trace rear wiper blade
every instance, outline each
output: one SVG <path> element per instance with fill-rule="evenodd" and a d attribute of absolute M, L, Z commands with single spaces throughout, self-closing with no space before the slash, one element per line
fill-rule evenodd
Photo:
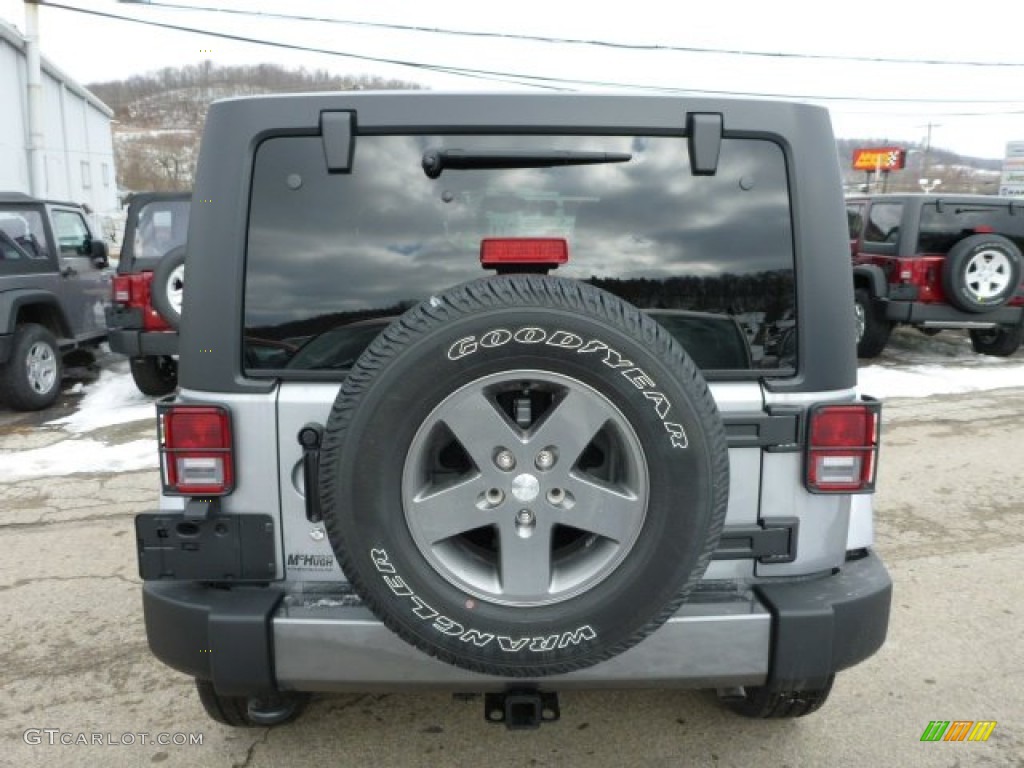
<path fill-rule="evenodd" d="M 422 164 L 425 174 L 431 178 L 438 178 L 445 169 L 500 169 L 531 168 L 629 162 L 633 156 L 629 153 L 600 152 L 565 150 L 490 150 L 430 149 L 425 152 L 422 159 Z"/>

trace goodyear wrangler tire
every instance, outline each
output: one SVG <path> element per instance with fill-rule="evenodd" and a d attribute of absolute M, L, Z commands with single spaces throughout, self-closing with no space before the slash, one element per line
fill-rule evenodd
<path fill-rule="evenodd" d="M 702 575 L 722 530 L 728 495 L 728 460 L 724 428 L 700 371 L 665 330 L 635 308 L 589 285 L 553 277 L 517 275 L 487 278 L 455 288 L 406 313 L 374 341 L 347 378 L 331 410 L 321 454 L 321 500 L 330 541 L 345 574 L 373 612 L 400 637 L 441 660 L 473 671 L 512 677 L 536 677 L 583 668 L 626 651 L 668 619 Z"/>

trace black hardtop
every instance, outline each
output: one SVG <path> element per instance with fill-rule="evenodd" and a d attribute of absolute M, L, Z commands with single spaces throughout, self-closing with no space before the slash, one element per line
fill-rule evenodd
<path fill-rule="evenodd" d="M 902 202 L 909 205 L 922 206 L 926 204 L 940 202 L 953 205 L 960 204 L 1015 205 L 1024 215 L 1024 201 L 1013 197 L 963 193 L 949 194 L 923 193 L 880 193 L 878 194 L 860 194 L 850 195 L 846 198 L 848 202 Z"/>
<path fill-rule="evenodd" d="M 182 201 L 191 199 L 191 192 L 181 191 L 176 192 L 140 192 L 132 193 L 128 199 L 129 208 L 134 207 L 142 207 L 147 204 L 154 201 Z"/>
<path fill-rule="evenodd" d="M 657 96 L 578 94 L 387 92 L 340 92 L 234 98 L 213 103 L 207 116 L 197 170 L 189 228 L 189 290 L 185 293 L 181 331 L 181 384 L 185 388 L 211 392 L 262 393 L 271 391 L 275 382 L 245 377 L 236 349 L 243 334 L 243 291 L 251 181 L 256 150 L 265 139 L 282 136 L 323 137 L 328 162 L 338 161 L 342 173 L 349 135 L 357 164 L 359 135 L 415 133 L 449 133 L 694 136 L 694 125 L 720 122 L 722 138 L 762 139 L 778 144 L 786 158 L 792 214 L 799 324 L 798 333 L 799 366 L 795 375 L 765 382 L 772 390 L 788 392 L 846 391 L 856 385 L 852 299 L 853 291 L 842 186 L 828 111 L 817 106 L 787 102 Z M 225 350 L 214 356 L 200 350 Z"/>
<path fill-rule="evenodd" d="M 191 200 L 191 192 L 135 192 L 129 197 L 126 215 L 125 228 L 117 270 L 118 274 L 126 274 L 154 268 L 158 259 L 137 259 L 133 257 L 136 233 L 140 212 L 148 205 L 155 202 L 183 202 Z"/>
<path fill-rule="evenodd" d="M 27 204 L 50 205 L 57 205 L 78 208 L 83 208 L 80 204 L 64 201 L 37 198 L 27 194 L 15 191 L 0 191 L 0 204 Z"/>

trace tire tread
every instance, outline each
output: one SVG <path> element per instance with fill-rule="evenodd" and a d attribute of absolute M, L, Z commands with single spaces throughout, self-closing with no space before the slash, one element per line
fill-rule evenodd
<path fill-rule="evenodd" d="M 438 325 L 448 323 L 470 313 L 508 307 L 511 303 L 526 308 L 574 309 L 617 324 L 637 340 L 650 346 L 678 379 L 687 381 L 700 400 L 695 409 L 710 447 L 713 506 L 701 552 L 690 575 L 674 597 L 640 629 L 621 642 L 581 661 L 539 665 L 515 664 L 500 673 L 521 678 L 565 673 L 617 656 L 649 635 L 675 613 L 705 572 L 722 532 L 728 499 L 729 467 L 725 436 L 716 403 L 700 371 L 687 354 L 674 354 L 681 348 L 669 332 L 632 305 L 593 286 L 568 279 L 531 275 L 509 275 L 481 279 L 458 286 L 440 297 L 433 297 L 410 310 L 385 329 L 361 356 L 346 379 L 330 413 L 321 454 L 321 508 L 328 511 L 334 507 L 337 466 L 342 439 L 362 393 L 385 368 L 415 339 Z M 474 662 L 454 655 L 426 643 L 397 623 L 368 590 L 345 547 L 334 545 L 340 568 L 373 612 L 392 631 L 428 655 L 473 671 L 494 675 L 494 665 Z M 325 514 L 324 523 L 332 544 L 341 538 L 333 514 Z"/>

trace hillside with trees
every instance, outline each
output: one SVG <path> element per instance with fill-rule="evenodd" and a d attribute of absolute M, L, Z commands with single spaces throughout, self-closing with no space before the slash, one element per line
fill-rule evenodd
<path fill-rule="evenodd" d="M 122 80 L 89 84 L 88 89 L 114 110 L 114 145 L 118 187 L 125 191 L 170 191 L 189 190 L 192 185 L 199 143 L 209 104 L 218 99 L 239 96 L 300 92 L 399 89 L 420 89 L 415 83 L 364 76 L 338 76 L 323 70 L 290 69 L 274 64 L 243 66 L 218 66 L 208 61 L 197 65 L 164 69 Z"/>
<path fill-rule="evenodd" d="M 218 66 L 209 61 L 196 65 L 161 70 L 116 81 L 90 84 L 88 88 L 115 111 L 114 142 L 118 187 L 124 191 L 175 191 L 191 189 L 200 138 L 210 102 L 227 97 L 280 93 L 421 88 L 415 83 L 364 76 L 339 76 L 323 70 L 290 69 L 274 64 L 242 66 Z M 908 151 L 906 170 L 890 173 L 884 184 L 888 191 L 919 191 L 919 178 L 940 179 L 942 192 L 993 192 L 998 186 L 1000 160 L 966 157 L 938 147 L 884 138 L 838 139 L 837 152 L 847 191 L 860 191 L 867 180 L 865 173 L 852 171 L 852 154 L 856 147 L 900 146 Z M 873 183 L 871 192 L 882 185 Z"/>

